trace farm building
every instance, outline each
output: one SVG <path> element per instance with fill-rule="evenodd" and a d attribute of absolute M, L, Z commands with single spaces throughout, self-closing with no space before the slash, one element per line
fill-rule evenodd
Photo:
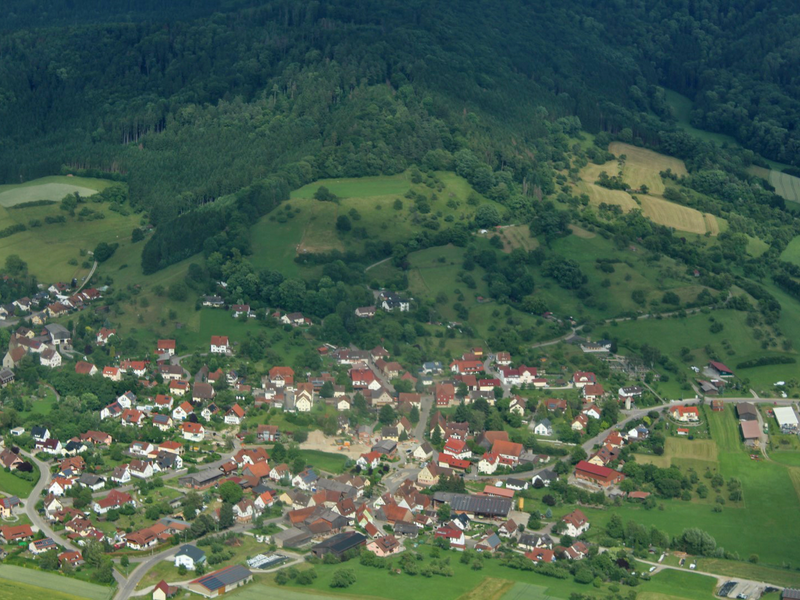
<path fill-rule="evenodd" d="M 783 433 L 794 433 L 798 431 L 798 419 L 794 409 L 790 406 L 786 406 L 784 407 L 775 407 L 773 412 L 780 428 Z"/>
<path fill-rule="evenodd" d="M 738 403 L 736 408 L 739 419 L 743 421 L 756 421 L 758 417 L 757 409 L 754 404 L 747 402 Z"/>
<path fill-rule="evenodd" d="M 745 443 L 752 443 L 760 438 L 761 433 L 759 425 L 757 421 L 742 421 L 740 424 L 741 430 Z"/>
<path fill-rule="evenodd" d="M 490 518 L 502 518 L 507 519 L 512 506 L 512 499 L 464 494 L 456 494 L 444 492 L 436 492 L 433 497 L 435 505 L 449 504 L 453 512 L 459 514 L 464 513 L 471 518 L 475 517 Z"/>
<path fill-rule="evenodd" d="M 624 475 L 610 468 L 592 464 L 586 461 L 581 461 L 576 465 L 574 474 L 577 479 L 588 481 L 602 487 L 606 487 L 618 483 L 624 479 Z"/>
<path fill-rule="evenodd" d="M 232 565 L 205 575 L 189 583 L 187 587 L 190 591 L 208 598 L 215 598 L 252 581 L 253 575 L 247 568 L 241 565 Z"/>
<path fill-rule="evenodd" d="M 724 403 L 722 400 L 716 399 L 711 402 L 712 411 L 719 412 L 724 411 Z"/>
<path fill-rule="evenodd" d="M 327 554 L 331 553 L 337 557 L 341 557 L 347 551 L 357 548 L 366 544 L 367 537 L 357 532 L 350 531 L 337 534 L 327 539 L 313 547 L 310 551 L 319 558 L 323 558 Z"/>
<path fill-rule="evenodd" d="M 734 377 L 734 372 L 722 363 L 717 361 L 711 361 L 707 364 L 710 371 L 719 377 Z"/>

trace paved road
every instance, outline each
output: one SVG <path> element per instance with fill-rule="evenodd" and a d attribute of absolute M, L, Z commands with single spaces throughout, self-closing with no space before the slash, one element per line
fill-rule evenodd
<path fill-rule="evenodd" d="M 666 565 L 641 559 L 635 559 L 638 561 L 656 567 L 651 576 L 663 570 L 674 570 L 697 574 L 715 578 L 718 586 L 728 581 L 734 580 L 740 583 L 748 584 L 758 586 L 771 586 L 783 590 L 783 586 L 767 582 L 744 579 L 740 577 L 727 576 L 704 571 L 692 570 L 685 567 Z"/>
<path fill-rule="evenodd" d="M 50 466 L 27 452 L 21 451 L 22 454 L 34 462 L 39 469 L 40 473 L 39 480 L 32 490 L 25 502 L 25 512 L 31 522 L 48 536 L 56 542 L 72 550 L 77 550 L 78 548 L 62 536 L 54 531 L 46 520 L 40 515 L 36 509 L 36 505 L 43 491 L 49 484 L 51 480 Z"/>
<path fill-rule="evenodd" d="M 89 273 L 84 279 L 80 286 L 79 286 L 75 292 L 76 294 L 82 290 L 85 286 L 91 279 L 94 274 L 96 269 L 99 263 L 95 260 Z"/>

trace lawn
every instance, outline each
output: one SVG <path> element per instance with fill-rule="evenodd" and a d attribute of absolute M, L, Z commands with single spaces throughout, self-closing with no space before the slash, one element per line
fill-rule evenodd
<path fill-rule="evenodd" d="M 45 388 L 45 394 L 43 398 L 38 398 L 32 402 L 32 414 L 39 415 L 47 415 L 56 403 L 56 397 L 54 392 L 49 388 Z"/>
<path fill-rule="evenodd" d="M 0 490 L 12 495 L 16 495 L 20 498 L 26 498 L 31 492 L 38 477 L 38 470 L 34 464 L 34 471 L 35 477 L 34 481 L 27 481 L 17 476 L 12 472 L 7 472 L 4 470 L 0 470 Z"/>
<path fill-rule="evenodd" d="M 114 592 L 110 587 L 96 585 L 73 578 L 69 578 L 54 574 L 8 565 L 0 565 L 0 598 L 7 598 L 16 600 L 25 599 L 40 599 L 45 597 L 57 600 L 70 600 L 80 598 L 91 600 L 109 600 Z M 35 581 L 36 585 L 31 585 L 31 581 Z M 69 593 L 63 592 L 67 588 Z"/>
<path fill-rule="evenodd" d="M 698 570 L 759 581 L 767 582 L 781 586 L 800 588 L 800 572 L 789 570 L 772 568 L 747 562 L 734 561 L 712 558 L 701 558 L 696 561 Z"/>
<path fill-rule="evenodd" d="M 305 459 L 307 465 L 329 473 L 338 474 L 343 473 L 345 463 L 347 459 L 344 455 L 316 450 L 300 450 L 300 456 Z"/>
<path fill-rule="evenodd" d="M 668 569 L 664 569 L 652 577 L 650 581 L 640 586 L 637 596 L 638 600 L 668 600 L 674 598 L 685 598 L 691 600 L 704 600 L 713 597 L 717 581 L 711 577 L 683 571 Z"/>
<path fill-rule="evenodd" d="M 793 483 L 800 471 L 774 462 L 751 460 L 740 439 L 737 422 L 731 405 L 722 412 L 706 411 L 713 439 L 717 445 L 720 472 L 726 480 L 734 476 L 741 481 L 744 499 L 742 507 L 732 507 L 728 501 L 720 513 L 714 513 L 708 504 L 675 500 L 658 502 L 664 505 L 664 510 L 648 510 L 627 503 L 613 510 L 626 522 L 630 520 L 649 526 L 654 526 L 672 535 L 678 535 L 686 528 L 699 527 L 711 534 L 717 541 L 717 545 L 746 559 L 752 554 L 758 554 L 761 564 L 779 567 L 785 563 L 800 564 L 800 551 L 794 541 L 800 537 L 800 522 L 785 516 L 795 514 L 800 506 L 798 491 Z M 609 521 L 612 511 L 585 509 L 594 527 L 602 527 Z"/>
<path fill-rule="evenodd" d="M 635 454 L 637 462 L 653 464 L 665 468 L 675 464 L 681 467 L 691 466 L 701 474 L 705 471 L 706 466 L 716 469 L 717 461 L 717 446 L 713 440 L 689 440 L 687 438 L 667 437 L 664 452 L 661 456 Z"/>

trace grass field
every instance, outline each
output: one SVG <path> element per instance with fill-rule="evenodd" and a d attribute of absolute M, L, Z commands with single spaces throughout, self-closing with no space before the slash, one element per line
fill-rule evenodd
<path fill-rule="evenodd" d="M 341 474 L 344 470 L 344 466 L 346 461 L 346 457 L 340 454 L 326 452 L 315 450 L 300 450 L 300 456 L 306 460 L 307 465 L 311 466 L 326 472 L 336 474 Z"/>
<path fill-rule="evenodd" d="M 7 472 L 4 470 L 0 470 L 0 490 L 8 494 L 15 495 L 21 498 L 26 498 L 30 493 L 34 486 L 38 476 L 32 481 L 28 481 L 16 476 L 13 472 Z M 37 469 L 33 474 L 39 474 Z M 36 469 L 35 464 L 33 469 Z"/>
<path fill-rule="evenodd" d="M 46 200 L 59 201 L 67 195 L 77 192 L 84 197 L 90 196 L 115 183 L 111 181 L 91 178 L 59 176 L 51 176 L 29 181 L 21 184 L 14 184 L 0 185 L 0 206 L 8 207 L 39 200 Z"/>
<path fill-rule="evenodd" d="M 785 199 L 794 202 L 800 202 L 800 178 L 787 174 L 777 170 L 770 170 L 768 180 L 771 185 L 775 188 L 776 193 Z"/>
<path fill-rule="evenodd" d="M 438 183 L 432 188 L 422 183 L 413 183 L 409 172 L 390 176 L 320 180 L 293 191 L 289 202 L 258 221 L 251 230 L 251 238 L 254 252 L 250 259 L 256 268 L 272 268 L 291 276 L 310 271 L 293 261 L 296 256 L 305 252 L 321 252 L 335 249 L 362 252 L 367 239 L 393 242 L 405 242 L 422 228 L 421 220 L 438 216 L 441 227 L 448 226 L 444 219 L 454 222 L 469 219 L 477 207 L 466 202 L 475 192 L 464 179 L 450 172 L 436 172 Z M 367 236 L 338 232 L 334 225 L 340 215 L 350 215 L 353 230 L 364 228 Z M 404 195 L 410 191 L 426 196 L 430 211 L 424 214 L 412 209 L 416 203 Z M 316 201 L 312 197 L 322 185 L 339 198 L 337 203 Z M 286 217 L 285 205 L 291 206 L 291 218 Z M 478 195 L 478 205 L 491 202 Z M 399 200 L 402 206 L 399 210 L 393 205 Z"/>
<path fill-rule="evenodd" d="M 650 581 L 640 586 L 641 591 L 637 595 L 638 600 L 668 600 L 680 598 L 685 598 L 693 600 L 706 600 L 713 597 L 717 581 L 711 577 L 669 569 L 665 569 L 652 577 Z"/>
<path fill-rule="evenodd" d="M 768 461 L 752 461 L 741 442 L 733 407 L 728 405 L 723 413 L 705 410 L 713 439 L 716 443 L 720 473 L 726 479 L 736 477 L 741 481 L 744 499 L 742 507 L 733 507 L 727 501 L 721 513 L 714 513 L 708 504 L 675 500 L 658 502 L 664 505 L 664 510 L 646 510 L 641 507 L 625 504 L 611 511 L 584 510 L 594 526 L 603 527 L 614 511 L 626 522 L 630 520 L 649 526 L 654 526 L 672 535 L 679 535 L 685 528 L 699 527 L 712 535 L 720 546 L 731 552 L 737 552 L 744 560 L 752 554 L 758 554 L 761 565 L 779 567 L 786 563 L 793 565 L 800 564 L 800 551 L 792 541 L 800 538 L 800 522 L 794 519 L 786 519 L 785 515 L 795 514 L 800 507 L 800 491 L 793 483 L 794 468 Z"/>
<path fill-rule="evenodd" d="M 106 204 L 88 203 L 80 206 L 78 212 L 84 207 L 105 215 L 104 219 L 79 221 L 77 216 L 73 217 L 60 210 L 58 205 L 35 206 L 16 209 L 5 208 L 9 205 L 0 199 L 0 229 L 17 224 L 25 225 L 28 229 L 0 240 L 0 264 L 11 254 L 17 254 L 28 263 L 29 271 L 43 282 L 68 281 L 74 277 L 79 279 L 87 274 L 89 269 L 82 266 L 85 261 L 92 262 L 90 257 L 81 255 L 81 250 L 93 250 L 100 241 L 120 244 L 119 252 L 125 253 L 125 247 L 131 245 L 130 238 L 132 230 L 140 224 L 140 215 L 125 216 L 109 210 Z M 41 187 L 32 182 L 18 186 L 0 186 L 0 195 L 26 193 Z M 102 189 L 115 183 L 107 180 L 68 178 L 79 181 L 89 191 Z M 66 223 L 43 223 L 46 216 L 66 216 Z M 37 227 L 29 227 L 32 220 L 43 222 Z M 42 181 L 66 178 L 46 178 Z M 143 242 L 138 243 L 140 253 Z M 20 202 L 30 201 L 21 198 Z M 58 182 L 51 185 L 63 185 Z M 99 269 L 104 270 L 105 264 Z"/>
<path fill-rule="evenodd" d="M 517 248 L 521 248 L 526 251 L 533 250 L 539 246 L 539 242 L 535 237 L 531 236 L 528 225 L 514 225 L 501 228 L 498 233 L 503 243 L 503 250 L 508 253 Z"/>
<path fill-rule="evenodd" d="M 0 598 L 7 598 L 17 600 L 38 600 L 42 598 L 49 598 L 55 600 L 71 600 L 75 599 L 98 600 L 109 600 L 113 593 L 111 588 L 88 583 L 74 578 L 69 578 L 49 573 L 8 565 L 0 565 Z M 69 593 L 62 591 L 69 589 Z"/>
<path fill-rule="evenodd" d="M 638 188 L 642 185 L 646 185 L 651 193 L 658 195 L 664 194 L 665 186 L 659 172 L 669 169 L 678 176 L 686 175 L 687 171 L 682 160 L 629 144 L 618 142 L 612 142 L 609 146 L 609 151 L 618 157 L 625 154 L 626 158 L 622 172 L 623 179 L 634 188 Z"/>
<path fill-rule="evenodd" d="M 800 236 L 796 236 L 788 244 L 780 256 L 781 260 L 800 266 Z"/>

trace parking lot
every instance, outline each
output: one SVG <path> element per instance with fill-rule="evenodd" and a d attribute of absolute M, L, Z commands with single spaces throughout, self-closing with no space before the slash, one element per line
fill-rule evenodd
<path fill-rule="evenodd" d="M 722 585 L 717 592 L 718 597 L 742 600 L 758 600 L 763 593 L 763 586 L 753 583 L 739 582 L 731 579 Z"/>

